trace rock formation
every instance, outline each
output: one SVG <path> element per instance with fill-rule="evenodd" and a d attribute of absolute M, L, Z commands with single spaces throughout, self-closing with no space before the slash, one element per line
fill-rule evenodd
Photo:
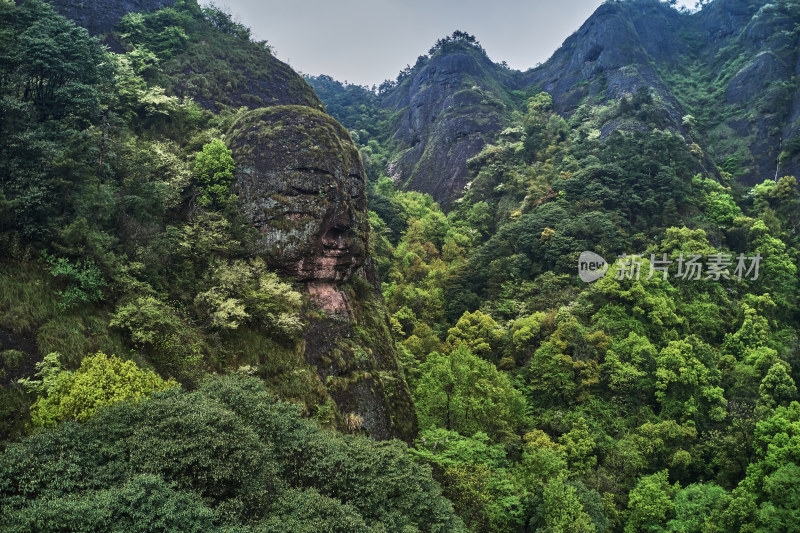
<path fill-rule="evenodd" d="M 237 178 L 232 191 L 239 197 L 244 211 L 261 233 L 260 249 L 276 268 L 303 282 L 321 281 L 332 282 L 346 281 L 365 261 L 368 227 L 365 190 L 365 174 L 358 152 L 343 127 L 323 112 L 300 106 L 277 106 L 250 111 L 235 123 L 230 141 L 237 164 Z"/>
<path fill-rule="evenodd" d="M 114 1 L 90 0 L 52 0 L 50 2 L 60 14 L 74 21 L 77 25 L 85 27 L 91 35 L 100 35 L 111 31 L 125 14 L 133 12 L 154 11 L 174 4 L 176 0 L 124 0 Z"/>
<path fill-rule="evenodd" d="M 368 223 L 365 190 L 365 172 L 358 152 L 345 129 L 327 114 L 305 106 L 277 106 L 249 111 L 232 125 L 229 141 L 237 166 L 232 192 L 238 196 L 242 210 L 261 234 L 258 251 L 271 267 L 304 283 L 311 297 L 325 313 L 322 317 L 309 315 L 310 328 L 306 332 L 304 357 L 315 369 L 342 413 L 350 413 L 363 419 L 363 426 L 376 438 L 411 438 L 415 425 L 408 389 L 398 368 L 376 278 L 367 254 Z"/>
<path fill-rule="evenodd" d="M 397 154 L 385 170 L 399 186 L 429 193 L 446 207 L 463 194 L 463 187 L 470 179 L 465 163 L 508 126 L 507 118 L 512 108 L 523 109 L 524 99 L 508 97 L 542 90 L 551 94 L 556 111 L 569 118 L 581 105 L 600 105 L 647 88 L 666 112 L 668 128 L 701 145 L 701 166 L 706 174 L 716 174 L 713 162 L 730 170 L 738 181 L 751 185 L 778 176 L 800 173 L 800 91 L 795 80 L 800 76 L 800 36 L 797 31 L 800 15 L 781 2 L 771 3 L 764 0 L 714 0 L 696 13 L 681 12 L 657 0 L 621 0 L 603 3 L 573 35 L 569 36 L 546 63 L 525 72 L 510 71 L 491 62 L 481 51 L 467 45 L 453 47 L 418 62 L 396 86 L 382 95 L 382 106 L 392 112 L 391 144 Z M 692 139 L 682 120 L 691 113 L 699 125 Z M 610 123 L 603 130 L 604 137 L 620 125 Z"/>
<path fill-rule="evenodd" d="M 445 206 L 462 195 L 469 178 L 466 167 L 467 160 L 480 152 L 506 124 L 512 105 L 508 93 L 497 80 L 510 81 L 510 75 L 488 58 L 483 51 L 467 44 L 460 44 L 452 51 L 437 53 L 388 95 L 383 104 L 386 108 L 400 111 L 398 120 L 393 128 L 392 143 L 400 155 L 390 163 L 387 173 L 401 186 L 430 194 Z"/>
<path fill-rule="evenodd" d="M 237 118 L 226 138 L 235 155 L 236 173 L 232 189 L 244 214 L 261 233 L 256 252 L 271 267 L 305 287 L 313 304 L 307 310 L 305 336 L 298 345 L 298 356 L 315 369 L 323 390 L 334 403 L 334 418 L 352 430 L 360 427 L 379 440 L 397 437 L 411 441 L 417 428 L 408 387 L 398 364 L 377 277 L 367 250 L 369 223 L 365 192 L 365 174 L 361 158 L 347 131 L 324 111 L 315 93 L 296 72 L 273 56 L 267 48 L 243 38 L 210 29 L 207 24 L 198 23 L 198 35 L 188 35 L 192 45 L 176 51 L 172 58 L 160 64 L 159 82 L 169 94 L 192 98 L 210 111 L 243 106 L 252 109 Z M 98 34 L 109 32 L 126 12 L 155 10 L 172 2 L 168 0 L 134 0 L 105 3 L 89 0 L 81 4 L 67 0 L 51 0 L 57 10 Z M 194 15 L 202 22 L 202 14 L 196 10 Z"/>

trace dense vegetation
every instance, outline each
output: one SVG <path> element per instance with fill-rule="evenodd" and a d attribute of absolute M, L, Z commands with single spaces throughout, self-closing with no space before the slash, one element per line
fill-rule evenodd
<path fill-rule="evenodd" d="M 795 177 L 785 176 L 745 189 L 723 168 L 710 167 L 700 147 L 706 142 L 698 129 L 674 130 L 663 102 L 649 90 L 643 89 L 616 101 L 587 100 L 568 120 L 554 112 L 550 95 L 540 92 L 527 100 L 495 142 L 469 161 L 471 183 L 463 198 L 444 213 L 428 195 L 400 190 L 380 171 L 372 175 L 373 244 L 383 277 L 383 292 L 414 396 L 420 428 L 413 455 L 433 466 L 435 478 L 473 531 L 792 531 L 798 520 L 798 411 L 798 260 L 800 256 L 800 197 Z M 621 254 L 642 256 L 640 279 L 631 279 L 617 262 L 602 279 L 589 286 L 574 276 L 579 254 L 588 249 L 612 261 Z M 729 279 L 679 279 L 676 275 L 679 255 L 730 255 Z M 368 110 L 372 95 L 359 102 L 359 92 L 345 85 L 332 99 L 344 125 L 357 129 L 359 105 Z M 758 279 L 733 275 L 738 255 L 762 257 Z M 363 159 L 392 160 L 391 142 L 364 144 Z M 659 269 L 649 278 L 651 253 L 657 261 L 673 261 L 667 279 Z"/>
<path fill-rule="evenodd" d="M 124 51 L 116 55 L 40 1 L 32 0 L 20 5 L 0 2 L 0 246 L 0 413 L 0 508 L 2 531 L 66 530 L 275 531 L 458 531 L 461 523 L 426 467 L 413 462 L 404 443 L 376 444 L 365 436 L 344 439 L 333 427 L 361 433 L 358 416 L 340 414 L 316 372 L 302 356 L 303 332 L 311 323 L 324 328 L 318 312 L 294 285 L 266 267 L 268 258 L 255 253 L 255 231 L 229 192 L 236 163 L 224 141 L 241 112 L 233 92 L 261 106 L 252 90 L 269 91 L 276 101 L 320 108 L 314 92 L 286 67 L 298 88 L 284 87 L 282 64 L 271 59 L 267 46 L 249 41 L 249 32 L 218 10 L 183 1 L 155 13 L 126 15 L 116 36 Z M 249 85 L 254 77 L 269 74 L 274 87 Z M 252 376 L 248 378 L 212 378 L 232 371 Z M 208 70 L 201 76 L 185 67 L 197 63 Z M 253 69 L 242 74 L 231 57 Z"/>
<path fill-rule="evenodd" d="M 321 76 L 309 80 L 330 113 L 352 132 L 369 174 L 370 243 L 403 372 L 412 392 L 419 429 L 412 446 L 337 433 L 333 405 L 297 348 L 315 312 L 299 289 L 267 268 L 253 248 L 256 236 L 228 192 L 236 162 L 224 141 L 243 100 L 226 99 L 226 76 L 251 99 L 249 80 L 216 68 L 201 76 L 184 65 L 212 62 L 218 46 L 242 64 L 258 64 L 270 50 L 219 10 L 184 1 L 153 14 L 129 15 L 120 24 L 123 53 L 114 54 L 37 0 L 18 6 L 0 1 L 0 279 L 0 529 L 11 531 L 61 530 L 284 531 L 666 532 L 795 531 L 800 520 L 800 311 L 800 195 L 795 177 L 785 175 L 746 189 L 731 179 L 735 168 L 712 164 L 703 153 L 706 132 L 687 114 L 683 133 L 674 128 L 662 99 L 645 88 L 618 100 L 587 99 L 568 119 L 555 112 L 550 94 L 517 92 L 505 102 L 510 122 L 497 139 L 469 161 L 470 187 L 446 213 L 429 195 L 399 189 L 385 173 L 395 154 L 389 115 L 373 91 Z M 579 254 L 586 249 L 612 261 L 621 254 L 642 256 L 638 280 L 618 262 L 598 281 L 586 285 L 575 274 Z M 731 255 L 730 279 L 677 278 L 677 261 L 691 255 Z M 463 47 L 483 53 L 473 36 L 458 32 L 433 46 L 431 56 Z M 738 255 L 761 257 L 759 277 L 733 275 Z M 380 91 L 390 91 L 431 58 L 425 56 Z M 298 96 L 314 108 L 316 100 L 307 87 Z M 673 260 L 668 277 L 653 268 Z M 340 429 L 359 434 L 357 418 Z"/>

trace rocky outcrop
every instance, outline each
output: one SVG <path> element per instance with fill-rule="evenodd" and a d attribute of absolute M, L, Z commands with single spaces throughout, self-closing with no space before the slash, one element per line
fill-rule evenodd
<path fill-rule="evenodd" d="M 301 357 L 316 370 L 318 381 L 310 386 L 309 396 L 322 389 L 336 409 L 332 415 L 344 429 L 364 430 L 377 439 L 397 437 L 410 441 L 417 431 L 408 387 L 396 360 L 387 314 L 383 307 L 378 280 L 367 254 L 369 223 L 365 192 L 365 174 L 361 159 L 346 130 L 322 110 L 322 105 L 311 87 L 286 64 L 276 59 L 266 47 L 230 33 L 218 31 L 204 19 L 196 6 L 189 6 L 188 46 L 178 49 L 159 65 L 159 72 L 147 81 L 163 86 L 169 94 L 191 98 L 207 109 L 217 111 L 226 107 L 249 107 L 251 111 L 240 114 L 228 133 L 228 143 L 234 153 L 236 173 L 232 188 L 243 213 L 260 233 L 256 252 L 268 265 L 306 288 L 311 303 L 307 310 L 305 336 L 296 346 Z M 111 33 L 120 18 L 131 11 L 153 11 L 172 4 L 174 0 L 124 0 L 102 3 L 95 0 L 51 0 L 58 11 L 97 34 Z M 105 36 L 122 51 L 125 43 L 118 34 Z"/>
<path fill-rule="evenodd" d="M 688 47 L 675 36 L 681 24 L 680 14 L 655 2 L 642 3 L 636 16 L 631 16 L 632 7 L 626 3 L 606 3 L 600 6 L 578 31 L 571 35 L 546 63 L 525 73 L 522 78 L 523 86 L 537 86 L 552 95 L 555 109 L 565 115 L 569 115 L 588 98 L 611 100 L 634 94 L 641 87 L 651 88 L 663 98 L 674 127 L 680 128 L 681 106 L 670 92 L 654 65 L 654 61 L 672 62 Z"/>
<path fill-rule="evenodd" d="M 491 101 L 507 103 L 502 96 L 512 90 L 547 91 L 552 97 L 555 110 L 568 117 L 582 104 L 601 104 L 648 89 L 666 112 L 664 126 L 701 145 L 704 172 L 715 173 L 714 167 L 732 156 L 741 163 L 735 177 L 749 185 L 775 176 L 800 173 L 800 88 L 795 81 L 800 77 L 799 11 L 786 3 L 763 0 L 715 0 L 696 13 L 681 12 L 658 0 L 621 0 L 602 4 L 576 32 L 570 36 L 545 64 L 523 73 L 511 72 L 494 65 L 484 55 L 466 46 L 462 51 L 435 54 L 428 62 L 415 68 L 404 82 L 384 97 L 384 106 L 398 113 L 392 136 L 399 155 L 388 164 L 387 172 L 402 187 L 427 192 L 446 207 L 463 193 L 463 186 L 469 179 L 465 162 L 506 127 L 507 109 L 485 105 Z M 709 115 L 691 139 L 682 120 L 686 114 Z M 604 137 L 620 125 L 611 121 L 603 127 Z M 675 85 L 685 79 L 695 95 L 688 95 L 686 85 Z M 730 135 L 741 137 L 739 142 L 731 142 Z M 717 112 L 705 113 L 711 104 Z"/>
<path fill-rule="evenodd" d="M 666 72 L 679 79 L 692 75 L 691 82 L 701 95 L 714 95 L 715 100 L 700 105 L 714 105 L 719 111 L 711 115 L 701 127 L 703 135 L 696 139 L 719 165 L 731 155 L 742 162 L 737 174 L 739 180 L 750 185 L 778 175 L 796 173 L 800 154 L 781 153 L 781 146 L 800 134 L 800 92 L 793 80 L 800 72 L 800 43 L 795 29 L 800 20 L 800 12 L 786 5 L 759 0 L 715 0 L 696 13 L 681 13 L 659 2 L 647 0 L 629 0 L 602 4 L 576 33 L 569 37 L 546 64 L 523 75 L 523 85 L 538 85 L 553 96 L 554 107 L 567 116 L 590 97 L 603 102 L 633 93 L 640 87 L 647 87 L 659 97 L 668 113 L 672 128 L 684 134 L 681 118 L 687 114 L 702 114 L 704 110 L 694 106 L 699 99 L 686 99 L 685 87 L 674 87 L 663 77 Z M 742 141 L 732 144 L 728 132 L 734 132 Z M 723 91 L 717 91 L 720 81 L 725 83 Z"/>
<path fill-rule="evenodd" d="M 247 107 L 252 109 L 276 105 L 302 105 L 322 109 L 322 105 L 311 87 L 290 66 L 274 57 L 268 47 L 244 37 L 216 29 L 213 24 L 204 19 L 200 7 L 189 5 L 182 8 L 190 21 L 182 29 L 187 37 L 185 46 L 172 51 L 169 58 L 162 60 L 156 73 L 150 73 L 148 81 L 163 87 L 169 95 L 191 98 L 207 110 L 218 111 L 224 107 Z M 105 2 L 97 0 L 46 0 L 61 14 L 88 29 L 91 34 L 102 36 L 102 40 L 114 53 L 121 53 L 131 47 L 118 31 L 117 24 L 124 15 L 131 12 L 152 12 L 175 4 L 175 0 L 124 0 Z"/>
<path fill-rule="evenodd" d="M 389 164 L 388 173 L 400 186 L 428 193 L 446 207 L 454 200 L 462 195 L 469 178 L 466 165 L 468 159 L 478 154 L 503 128 L 511 111 L 510 99 L 503 83 L 513 84 L 510 72 L 492 63 L 482 50 L 466 44 L 446 53 L 436 53 L 387 96 L 382 106 L 398 113 L 398 119 L 393 128 L 392 143 L 400 155 Z"/>
<path fill-rule="evenodd" d="M 368 227 L 365 190 L 365 174 L 358 152 L 343 127 L 326 114 L 304 106 L 277 106 L 248 112 L 233 125 L 230 142 L 237 164 L 237 176 L 232 190 L 239 198 L 243 209 L 261 233 L 260 252 L 270 259 L 272 266 L 303 282 L 338 282 L 347 280 L 365 261 Z"/>
<path fill-rule="evenodd" d="M 260 232 L 258 253 L 274 268 L 304 284 L 309 295 L 323 313 L 309 312 L 304 351 L 305 360 L 314 367 L 342 415 L 358 421 L 375 439 L 398 437 L 409 440 L 415 431 L 415 421 L 408 388 L 396 360 L 386 312 L 383 308 L 377 279 L 367 253 L 368 222 L 365 191 L 365 172 L 358 152 L 345 129 L 326 113 L 304 106 L 276 106 L 247 112 L 232 125 L 229 140 L 237 165 L 232 192 L 237 195 L 243 212 Z"/>
<path fill-rule="evenodd" d="M 92 0 L 47 0 L 60 14 L 72 20 L 78 25 L 84 27 L 93 35 L 100 35 L 112 31 L 118 22 L 125 14 L 133 12 L 154 11 L 173 5 L 176 0 L 120 0 L 114 1 Z"/>

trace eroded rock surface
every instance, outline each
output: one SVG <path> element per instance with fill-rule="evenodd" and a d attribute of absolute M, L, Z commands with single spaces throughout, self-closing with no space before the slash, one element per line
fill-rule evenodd
<path fill-rule="evenodd" d="M 365 188 L 365 173 L 359 155 L 348 134 L 334 119 L 323 113 L 303 106 L 277 106 L 248 112 L 233 127 L 234 133 L 230 140 L 237 166 L 236 177 L 232 192 L 238 196 L 242 207 L 261 234 L 260 249 L 273 267 L 301 281 L 327 282 L 347 280 L 365 260 L 368 230 Z"/>
<path fill-rule="evenodd" d="M 77 25 L 85 27 L 93 36 L 111 31 L 125 14 L 133 12 L 149 12 L 173 5 L 176 0 L 117 0 L 113 1 L 95 0 L 48 0 L 60 14 L 74 21 Z"/>
<path fill-rule="evenodd" d="M 324 316 L 308 315 L 310 326 L 306 331 L 304 357 L 314 367 L 343 416 L 356 416 L 372 436 L 381 439 L 397 437 L 409 440 L 416 429 L 408 388 L 397 365 L 386 313 L 382 305 L 377 278 L 368 259 L 367 241 L 369 226 L 365 192 L 365 172 L 358 152 L 345 129 L 325 113 L 305 106 L 276 106 L 247 112 L 232 127 L 229 141 L 237 165 L 232 192 L 237 195 L 243 211 L 261 234 L 258 251 L 271 267 L 304 283 L 310 296 L 324 312 Z"/>

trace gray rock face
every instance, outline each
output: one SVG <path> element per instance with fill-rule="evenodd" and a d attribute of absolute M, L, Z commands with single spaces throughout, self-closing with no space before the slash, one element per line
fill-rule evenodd
<path fill-rule="evenodd" d="M 261 233 L 261 252 L 272 262 L 271 266 L 301 281 L 346 281 L 365 261 L 368 224 L 366 215 L 365 174 L 360 157 L 347 132 L 334 119 L 320 111 L 301 106 L 278 106 L 250 111 L 233 125 L 230 142 L 237 164 L 236 177 L 232 190 L 239 198 L 244 211 Z"/>
<path fill-rule="evenodd" d="M 712 51 L 716 52 L 728 39 L 736 36 L 748 22 L 760 5 L 764 3 L 758 0 L 716 0 L 705 7 L 702 14 L 702 27 L 704 31 L 707 44 Z"/>
<path fill-rule="evenodd" d="M 259 251 L 271 267 L 304 283 L 310 296 L 326 314 L 322 317 L 310 316 L 302 354 L 306 362 L 315 367 L 322 383 L 329 384 L 328 393 L 342 413 L 354 414 L 363 419 L 363 427 L 376 439 L 399 437 L 409 441 L 416 430 L 409 391 L 397 365 L 387 317 L 382 307 L 378 281 L 368 257 L 367 242 L 369 227 L 365 191 L 365 173 L 359 153 L 345 129 L 326 113 L 304 106 L 275 106 L 250 111 L 239 118 L 231 128 L 229 140 L 237 164 L 232 192 L 237 195 L 242 209 L 261 234 Z M 356 329 L 367 331 L 371 342 L 367 344 L 355 334 Z M 360 284 L 362 293 L 354 296 L 352 287 Z"/>
<path fill-rule="evenodd" d="M 402 112 L 395 126 L 392 141 L 402 153 L 398 159 L 390 163 L 388 173 L 398 184 L 414 190 L 429 193 L 446 207 L 463 193 L 468 180 L 466 161 L 481 151 L 506 124 L 509 110 L 506 102 L 508 95 L 497 80 L 513 83 L 510 76 L 478 50 L 465 45 L 462 49 L 455 52 L 436 54 L 421 68 L 389 95 L 382 105 Z"/>
<path fill-rule="evenodd" d="M 658 5 L 642 4 L 640 17 L 632 17 L 630 6 L 617 3 L 607 3 L 600 6 L 578 31 L 569 37 L 545 64 L 524 74 L 521 81 L 524 86 L 538 85 L 552 96 L 556 110 L 565 115 L 571 114 L 585 97 L 601 95 L 607 100 L 633 94 L 641 87 L 652 87 L 664 98 L 675 126 L 680 127 L 680 106 L 654 67 L 652 59 L 658 58 L 666 62 L 673 61 L 687 46 L 675 38 L 674 32 L 680 24 L 678 13 Z"/>
<path fill-rule="evenodd" d="M 759 53 L 754 60 L 738 71 L 728 85 L 725 91 L 726 101 L 731 104 L 744 104 L 751 100 L 753 96 L 766 89 L 770 83 L 787 78 L 791 72 L 773 51 L 765 51 Z"/>
<path fill-rule="evenodd" d="M 126 14 L 132 12 L 155 11 L 174 4 L 175 0 L 116 0 L 112 1 L 94 0 L 47 0 L 60 14 L 72 20 L 78 25 L 86 28 L 93 35 L 98 35 L 110 32 L 121 18 Z"/>
<path fill-rule="evenodd" d="M 701 74 L 691 82 L 708 84 L 697 89 L 700 96 L 713 94 L 724 111 L 713 115 L 702 125 L 704 133 L 717 129 L 737 132 L 747 142 L 737 155 L 744 163 L 738 178 L 749 185 L 773 177 L 780 158 L 779 175 L 800 172 L 800 154 L 779 155 L 786 141 L 800 136 L 800 89 L 792 80 L 800 76 L 800 39 L 795 29 L 800 22 L 800 13 L 794 13 L 780 3 L 763 0 L 714 0 L 698 13 L 681 13 L 662 3 L 648 0 L 628 0 L 603 3 L 578 31 L 569 37 L 545 64 L 523 73 L 510 73 L 462 52 L 437 55 L 385 98 L 384 105 L 394 110 L 403 110 L 392 137 L 402 154 L 386 170 L 401 186 L 430 193 L 446 207 L 461 194 L 468 178 L 465 161 L 494 139 L 506 125 L 506 111 L 500 107 L 492 109 L 477 104 L 477 91 L 469 96 L 468 87 L 489 88 L 496 96 L 505 90 L 541 88 L 552 96 L 555 110 L 568 117 L 584 102 L 603 102 L 631 95 L 644 86 L 653 92 L 667 111 L 667 127 L 686 136 L 682 118 L 689 113 L 702 114 L 702 109 L 682 106 L 685 96 L 670 76 L 687 77 L 687 65 Z M 730 156 L 730 144 L 713 144 L 725 135 L 710 135 L 711 142 L 703 147 L 704 156 L 720 163 Z M 701 165 L 711 173 L 715 167 L 708 158 Z M 611 122 L 603 128 L 604 135 L 618 127 Z M 692 140 L 704 144 L 704 135 Z M 721 79 L 725 90 L 716 92 Z"/>

